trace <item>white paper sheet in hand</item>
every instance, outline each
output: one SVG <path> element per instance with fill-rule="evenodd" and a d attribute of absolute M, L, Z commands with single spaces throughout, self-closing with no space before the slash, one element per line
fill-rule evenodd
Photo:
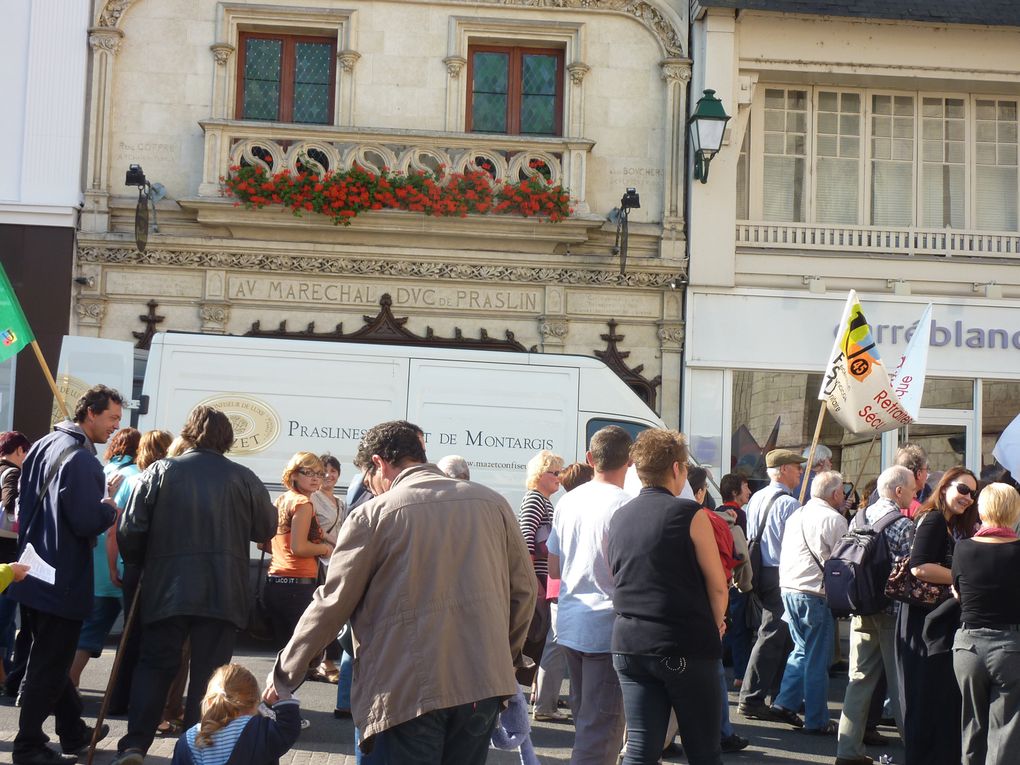
<path fill-rule="evenodd" d="M 29 566 L 28 575 L 39 579 L 51 585 L 55 584 L 55 568 L 45 561 L 35 550 L 32 544 L 28 543 L 19 561 L 18 562 Z"/>

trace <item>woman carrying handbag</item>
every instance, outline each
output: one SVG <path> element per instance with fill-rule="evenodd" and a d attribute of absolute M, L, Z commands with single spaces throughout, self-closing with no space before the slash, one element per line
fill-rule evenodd
<path fill-rule="evenodd" d="M 899 680 L 900 702 L 903 714 L 906 765 L 959 765 L 961 759 L 960 736 L 961 698 L 953 670 L 951 652 L 931 654 L 923 638 L 925 619 L 934 607 L 902 602 L 897 619 L 896 657 Z M 910 573 L 920 581 L 940 586 L 948 592 L 954 549 L 957 541 L 973 536 L 977 528 L 977 509 L 975 503 L 978 481 L 971 470 L 955 466 L 946 472 L 915 518 L 916 530 L 909 561 Z"/>

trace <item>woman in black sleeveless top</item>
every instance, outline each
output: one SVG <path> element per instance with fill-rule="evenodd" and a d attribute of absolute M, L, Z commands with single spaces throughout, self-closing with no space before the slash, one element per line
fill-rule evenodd
<path fill-rule="evenodd" d="M 718 672 L 727 596 L 726 582 L 710 520 L 695 502 L 676 498 L 686 481 L 687 450 L 683 436 L 674 431 L 648 430 L 640 434 L 630 453 L 644 487 L 639 496 L 617 511 L 610 524 L 608 552 L 615 583 L 613 599 L 616 614 L 612 642 L 615 667 L 619 676 L 627 718 L 628 740 L 624 765 L 641 765 L 658 762 L 671 709 L 676 712 L 682 743 L 690 765 L 718 765 L 722 762 L 720 745 L 721 703 Z"/>

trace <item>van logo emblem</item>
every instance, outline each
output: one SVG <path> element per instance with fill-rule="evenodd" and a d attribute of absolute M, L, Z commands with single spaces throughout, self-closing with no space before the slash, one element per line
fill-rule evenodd
<path fill-rule="evenodd" d="M 198 403 L 221 411 L 228 417 L 234 432 L 234 442 L 228 454 L 235 455 L 242 455 L 260 452 L 269 447 L 279 436 L 281 429 L 280 419 L 274 409 L 263 401 L 244 394 L 227 393 L 208 398 Z"/>

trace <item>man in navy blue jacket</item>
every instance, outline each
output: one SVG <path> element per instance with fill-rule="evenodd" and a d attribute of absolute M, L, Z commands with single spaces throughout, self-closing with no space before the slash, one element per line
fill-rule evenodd
<path fill-rule="evenodd" d="M 97 535 L 112 525 L 116 508 L 106 494 L 105 478 L 93 444 L 105 442 L 120 425 L 123 401 L 117 392 L 100 384 L 87 391 L 76 403 L 73 422 L 63 421 L 32 447 L 23 463 L 19 499 L 19 548 L 22 553 L 29 543 L 46 563 L 56 568 L 53 585 L 32 576 L 8 589 L 11 597 L 22 604 L 25 623 L 21 627 L 30 631 L 33 640 L 23 685 L 19 729 L 13 748 L 14 765 L 42 765 L 71 762 L 88 746 L 93 730 L 81 719 L 82 703 L 68 676 L 82 623 L 91 611 L 93 599 L 93 548 Z M 49 715 L 53 713 L 63 755 L 45 745 L 49 740 L 41 728 Z"/>

